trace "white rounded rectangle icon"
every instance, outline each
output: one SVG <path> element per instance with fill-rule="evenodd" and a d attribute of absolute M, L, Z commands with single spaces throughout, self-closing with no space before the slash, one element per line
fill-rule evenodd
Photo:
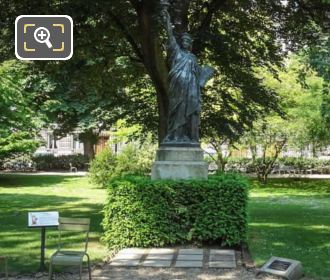
<path fill-rule="evenodd" d="M 73 22 L 71 17 L 67 15 L 19 15 L 15 21 L 15 54 L 18 59 L 23 60 L 67 60 L 71 58 L 73 54 Z"/>

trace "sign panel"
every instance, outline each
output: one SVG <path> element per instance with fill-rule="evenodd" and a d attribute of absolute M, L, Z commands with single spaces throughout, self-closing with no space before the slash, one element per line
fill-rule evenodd
<path fill-rule="evenodd" d="M 29 212 L 28 215 L 28 226 L 31 227 L 41 227 L 54 226 L 58 226 L 59 224 L 59 212 L 52 211 L 54 212 Z"/>

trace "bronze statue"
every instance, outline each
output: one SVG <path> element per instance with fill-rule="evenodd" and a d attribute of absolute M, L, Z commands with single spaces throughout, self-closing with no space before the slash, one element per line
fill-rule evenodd
<path fill-rule="evenodd" d="M 166 7 L 162 12 L 164 22 L 168 37 L 167 50 L 170 68 L 169 77 L 169 101 L 168 124 L 167 134 L 162 143 L 164 145 L 199 146 L 199 132 L 200 122 L 201 100 L 201 90 L 212 76 L 214 71 L 210 66 L 199 67 L 196 56 L 191 52 L 193 40 L 187 32 L 181 35 L 181 48 L 179 45 L 173 33 L 173 29 L 170 16 L 167 10 L 168 3 Z"/>

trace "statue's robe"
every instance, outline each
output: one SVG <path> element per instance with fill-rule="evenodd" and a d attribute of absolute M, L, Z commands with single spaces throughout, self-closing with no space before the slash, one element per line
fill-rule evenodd
<path fill-rule="evenodd" d="M 198 123 L 192 124 L 191 121 L 194 115 L 197 119 L 201 108 L 200 96 L 201 90 L 200 79 L 201 69 L 197 62 L 196 56 L 190 52 L 181 49 L 175 40 L 172 40 L 168 46 L 169 61 L 171 66 L 169 74 L 169 115 L 167 141 L 186 141 L 193 140 L 193 142 L 198 141 L 198 139 L 191 139 L 199 131 L 191 131 L 194 130 L 199 130 Z"/>

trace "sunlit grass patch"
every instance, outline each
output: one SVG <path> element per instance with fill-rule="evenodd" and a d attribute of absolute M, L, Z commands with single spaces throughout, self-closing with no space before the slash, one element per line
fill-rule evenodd
<path fill-rule="evenodd" d="M 9 270 L 17 272 L 29 272 L 38 270 L 40 251 L 40 229 L 32 229 L 27 227 L 27 215 L 29 211 L 59 211 L 61 216 L 74 217 L 87 217 L 91 218 L 91 229 L 89 247 L 89 254 L 94 262 L 101 261 L 107 254 L 107 250 L 99 241 L 102 231 L 101 224 L 103 203 L 106 197 L 105 190 L 98 188 L 89 182 L 87 178 L 81 177 L 59 176 L 15 176 L 7 175 L 5 176 L 0 176 L 0 255 L 7 255 L 9 258 Z M 55 228 L 48 228 L 46 231 L 47 236 L 46 245 L 46 261 L 57 247 L 57 241 L 58 233 Z"/>
<path fill-rule="evenodd" d="M 249 215 L 249 245 L 256 264 L 260 265 L 272 256 L 286 257 L 302 261 L 305 271 L 307 275 L 316 279 L 330 279 L 330 180 L 286 179 L 270 179 L 267 185 L 260 184 L 256 181 L 253 181 L 253 186 L 250 192 Z"/>

